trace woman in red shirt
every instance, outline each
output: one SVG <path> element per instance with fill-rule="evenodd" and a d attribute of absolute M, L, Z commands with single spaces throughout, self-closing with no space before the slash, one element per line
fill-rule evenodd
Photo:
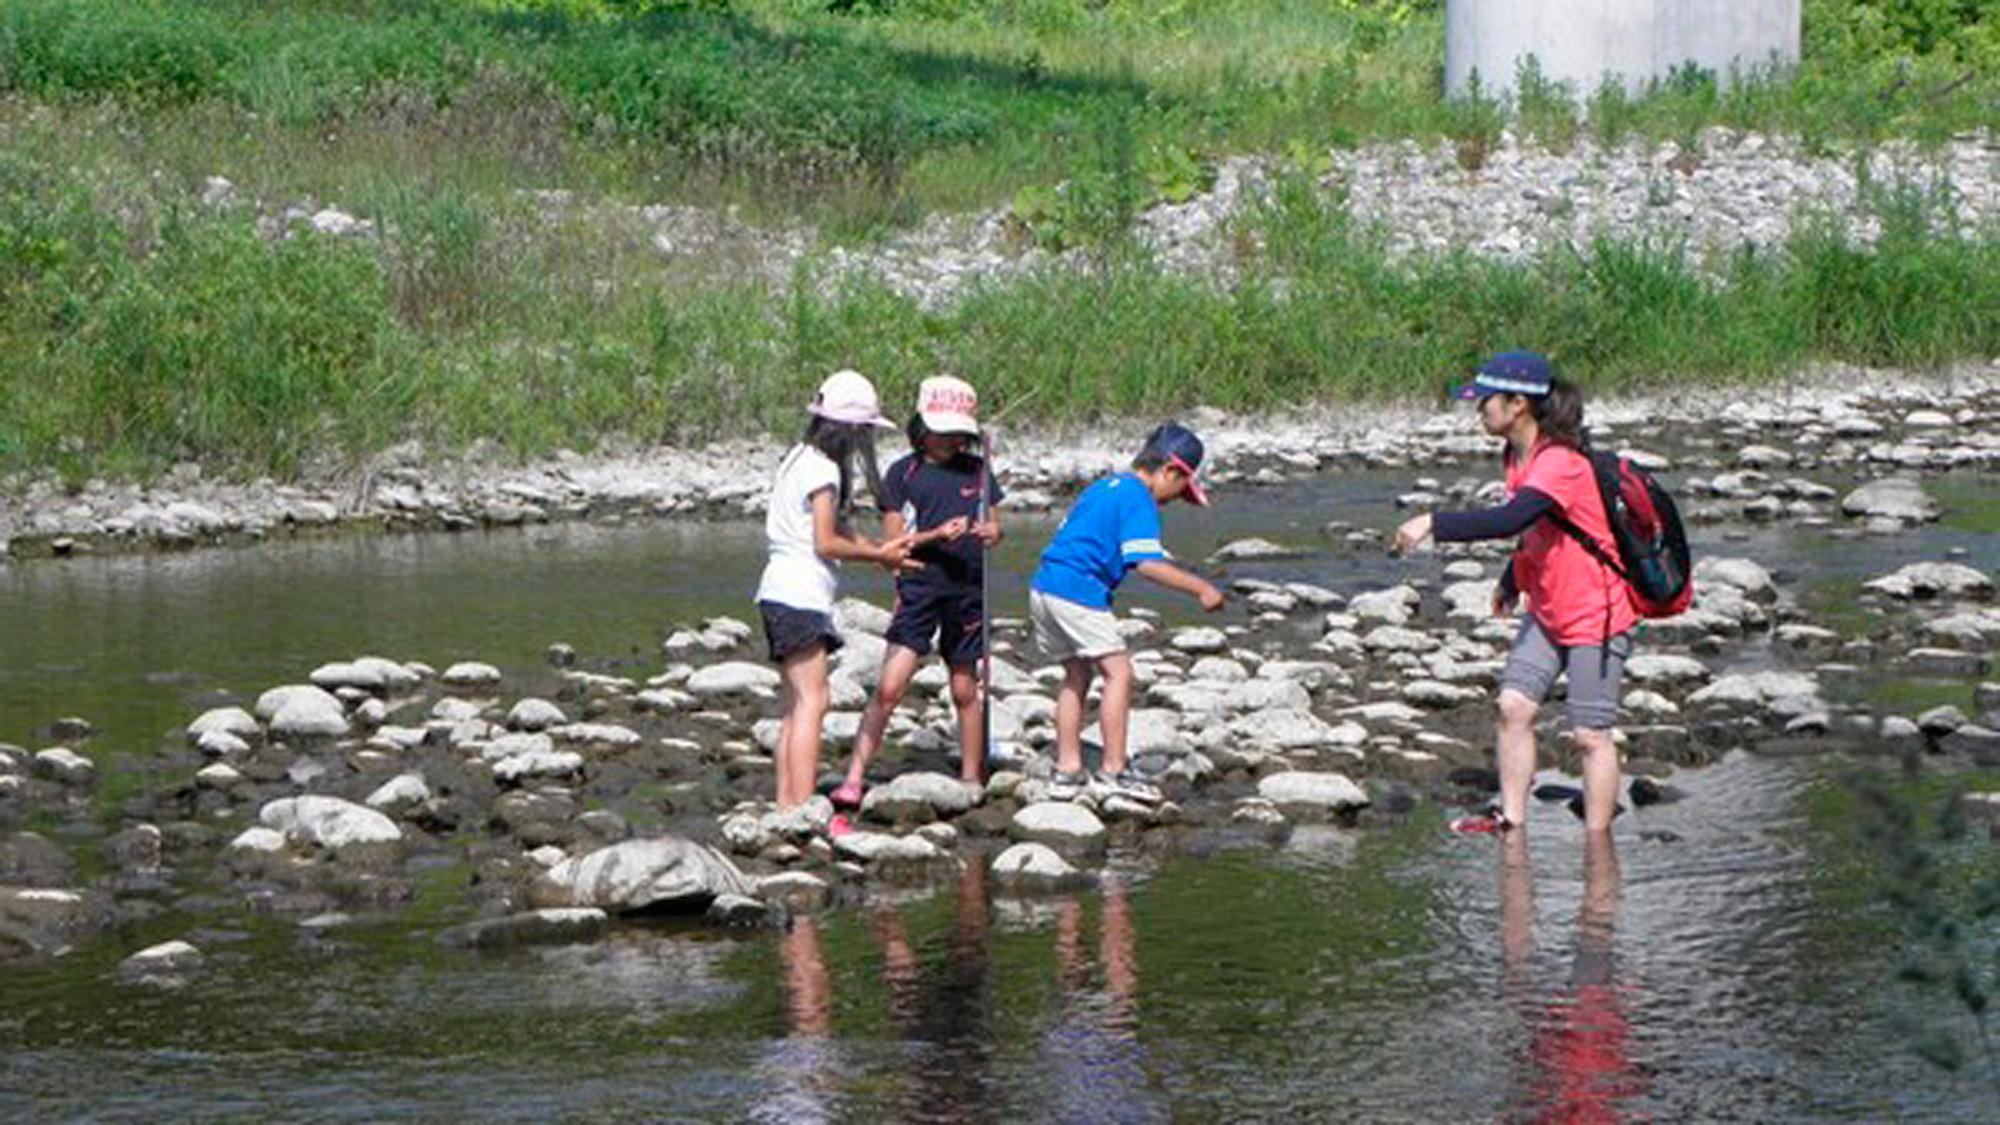
<path fill-rule="evenodd" d="M 1545 357 L 1529 352 L 1507 352 L 1491 358 L 1457 397 L 1476 400 L 1483 429 L 1504 441 L 1507 501 L 1495 509 L 1420 515 L 1404 523 L 1396 533 L 1396 548 L 1406 552 L 1430 538 L 1443 542 L 1520 536 L 1519 544 L 1499 582 L 1494 603 L 1495 616 L 1511 615 L 1522 601 L 1526 611 L 1502 676 L 1498 700 L 1497 747 L 1502 803 L 1495 814 L 1453 822 L 1461 830 L 1507 830 L 1524 824 L 1537 755 L 1534 725 L 1538 710 L 1558 675 L 1568 672 L 1568 716 L 1583 762 L 1585 826 L 1589 831 L 1607 831 L 1617 808 L 1620 768 L 1612 736 L 1617 714 L 1620 678 L 1638 616 L 1624 580 L 1597 559 L 1574 535 L 1587 535 L 1611 558 L 1618 551 L 1585 449 L 1582 395 L 1574 385 L 1554 375 Z"/>

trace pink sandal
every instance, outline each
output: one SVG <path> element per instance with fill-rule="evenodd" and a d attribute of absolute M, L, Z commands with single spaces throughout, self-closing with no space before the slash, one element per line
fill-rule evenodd
<path fill-rule="evenodd" d="M 862 801 L 863 787 L 860 783 L 849 781 L 842 784 L 831 792 L 829 799 L 836 809 L 858 809 Z"/>

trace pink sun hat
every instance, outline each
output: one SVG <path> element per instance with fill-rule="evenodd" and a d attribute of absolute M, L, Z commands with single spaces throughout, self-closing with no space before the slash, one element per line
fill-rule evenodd
<path fill-rule="evenodd" d="M 978 437 L 980 430 L 977 418 L 977 393 L 970 384 L 954 376 L 935 376 L 922 381 L 919 390 L 917 410 L 926 428 L 935 434 L 954 434 Z"/>
<path fill-rule="evenodd" d="M 894 430 L 895 424 L 881 414 L 878 394 L 872 383 L 863 375 L 850 369 L 843 369 L 831 375 L 821 384 L 809 409 L 814 415 L 844 424 L 869 424 Z"/>

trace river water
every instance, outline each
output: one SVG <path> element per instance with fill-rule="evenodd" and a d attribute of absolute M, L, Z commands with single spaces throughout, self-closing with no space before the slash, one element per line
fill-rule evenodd
<path fill-rule="evenodd" d="M 0 967 L 0 1120 L 83 1119 L 1188 1120 L 2000 1120 L 2000 1059 L 1942 1070 L 1912 1050 L 1926 1030 L 1977 1043 L 1951 998 L 1898 980 L 1901 922 L 1875 891 L 1888 876 L 1856 837 L 1843 760 L 1736 754 L 1673 778 L 1689 799 L 1623 817 L 1610 850 L 1590 852 L 1568 817 L 1545 817 L 1523 844 L 1446 835 L 1432 807 L 1393 829 L 1300 828 L 1278 847 L 1214 830 L 1167 854 L 1113 854 L 1101 893 L 1027 903 L 992 894 L 975 866 L 958 883 L 836 910 L 776 935 L 629 927 L 588 945 L 485 954 L 440 948 L 435 931 L 462 918 L 462 872 L 441 868 L 406 912 L 325 930 L 245 913 L 223 894 L 178 899 L 155 918 L 50 961 Z M 142 773 L 121 771 L 204 706 L 302 677 L 321 662 L 370 653 L 431 662 L 486 659 L 531 684 L 556 640 L 609 667 L 657 669 L 657 642 L 672 625 L 724 611 L 746 617 L 761 545 L 757 524 L 728 522 L 556 526 L 509 533 L 346 538 L 239 550 L 34 564 L 0 571 L 0 740 L 34 746 L 36 728 L 67 714 L 97 723 L 105 824 Z M 1231 567 L 1230 574 L 1303 579 L 1351 592 L 1407 575 L 1436 579 L 1436 565 L 1333 544 L 1318 531 L 1328 518 L 1386 527 L 1406 474 L 1351 473 L 1232 494 L 1215 510 L 1171 512 L 1167 542 L 1190 559 L 1250 533 L 1308 548 L 1298 559 Z M 1701 547 L 1761 560 L 1809 604 L 1837 604 L 1861 579 L 1960 547 L 1989 572 L 2000 562 L 2000 533 L 1976 514 L 1900 538 L 1858 540 L 1779 528 Z M 115 967 L 133 949 L 181 936 L 209 951 L 209 963 L 177 988 L 127 981 Z M 995 602 L 1006 613 L 1054 517 L 1018 517 L 998 568 Z M 1938 855 L 1955 876 L 1991 869 L 1984 836 Z M 1947 496 L 1991 498 L 1995 481 L 1968 476 L 1938 485 Z M 1963 683 L 1897 687 L 1970 702 Z M 2000 933 L 1989 921 L 1971 935 L 1989 965 Z M 883 600 L 885 587 L 855 573 L 848 590 Z"/>

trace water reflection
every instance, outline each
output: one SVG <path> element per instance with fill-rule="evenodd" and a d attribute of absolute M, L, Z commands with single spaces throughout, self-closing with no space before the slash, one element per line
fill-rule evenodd
<path fill-rule="evenodd" d="M 1512 1120 L 1540 1122 L 1619 1122 L 1647 1117 L 1633 1105 L 1651 1092 L 1648 1074 L 1632 1057 L 1632 1031 L 1628 1014 L 1630 998 L 1617 973 L 1616 932 L 1622 892 L 1616 844 L 1609 832 L 1584 832 L 1583 890 L 1574 925 L 1573 950 L 1562 986 L 1550 997 L 1536 984 L 1534 878 L 1526 832 L 1514 832 L 1503 838 L 1501 905 L 1503 992 L 1523 1017 L 1529 1037 Z"/>
<path fill-rule="evenodd" d="M 1042 1038 L 1047 1088 L 1048 1120 L 1067 1122 L 1128 1122 L 1166 1120 L 1168 1116 L 1166 1101 L 1150 1088 L 1147 1055 L 1139 1033 L 1139 977 L 1133 928 L 1125 887 L 1110 882 L 1104 888 L 1093 960 L 1083 902 L 1073 897 L 1062 901 L 1057 912 L 1055 949 L 1058 974 L 1064 993 L 1062 1008 Z"/>
<path fill-rule="evenodd" d="M 763 1095 L 752 1116 L 759 1121 L 824 1121 L 864 1110 L 900 1121 L 972 1123 L 1028 1119 L 1059 1122 L 1144 1122 L 1168 1119 L 1168 1104 L 1155 1086 L 1140 1032 L 1139 976 L 1135 929 L 1126 887 L 1112 884 L 1092 901 L 1074 897 L 1036 904 L 1026 913 L 1050 931 L 1057 1000 L 1021 1029 L 1034 1039 L 1000 1034 L 992 904 L 985 865 L 972 863 L 959 876 L 947 932 L 931 946 L 912 941 L 902 908 L 886 901 L 872 907 L 865 934 L 880 953 L 880 970 L 842 979 L 832 970 L 825 947 L 827 920 L 803 918 L 781 940 L 787 1035 L 769 1047 L 758 1069 Z M 855 1032 L 884 1008 L 896 1047 L 885 1066 L 882 1053 Z M 1018 1068 L 1004 1080 L 998 1062 L 1003 1053 L 1029 1063 L 1026 1084 Z M 851 989 L 863 1002 L 842 1007 L 835 996 Z"/>

